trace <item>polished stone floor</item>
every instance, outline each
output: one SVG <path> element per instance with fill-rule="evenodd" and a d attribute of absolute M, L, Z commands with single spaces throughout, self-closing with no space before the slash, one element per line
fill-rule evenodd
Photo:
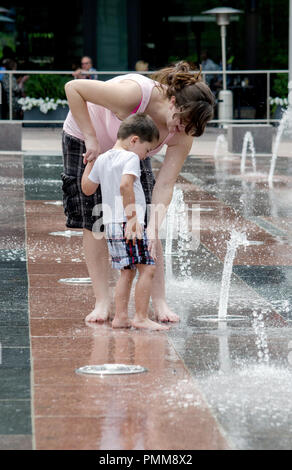
<path fill-rule="evenodd" d="M 172 308 L 180 315 L 181 321 L 166 333 L 113 330 L 110 325 L 85 325 L 84 318 L 94 303 L 91 285 L 59 282 L 63 279 L 88 278 L 82 250 L 82 238 L 78 230 L 73 233 L 65 227 L 63 210 L 60 204 L 62 160 L 60 154 L 0 154 L 0 221 L 0 284 L 0 344 L 1 348 L 0 381 L 0 449 L 290 449 L 292 441 L 292 195 L 292 157 L 283 155 L 278 158 L 272 188 L 267 182 L 271 156 L 257 156 L 257 171 L 253 173 L 249 158 L 245 174 L 241 176 L 239 155 L 220 155 L 214 160 L 211 146 L 209 154 L 190 154 L 183 167 L 175 188 L 183 190 L 184 200 L 199 226 L 195 234 L 198 243 L 195 248 L 181 252 L 177 240 L 173 240 L 172 255 L 165 254 L 167 299 Z M 250 245 L 238 247 L 234 262 L 227 313 L 236 319 L 224 322 L 210 321 L 217 316 L 222 275 L 227 246 L 232 229 L 245 232 Z M 148 369 L 145 374 L 96 377 L 75 374 L 80 366 L 106 363 L 140 364 Z M 160 169 L 162 154 L 153 159 L 154 172 Z M 191 275 L 182 271 L 188 261 Z M 116 274 L 112 272 L 111 285 L 115 286 Z M 133 298 L 129 312 L 133 315 Z"/>

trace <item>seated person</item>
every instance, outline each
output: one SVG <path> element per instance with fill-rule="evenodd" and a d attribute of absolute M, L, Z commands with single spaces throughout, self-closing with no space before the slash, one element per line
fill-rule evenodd
<path fill-rule="evenodd" d="M 81 68 L 79 68 L 71 75 L 73 75 L 75 79 L 93 79 L 97 80 L 99 75 L 95 74 L 87 74 L 81 72 L 91 72 L 96 71 L 92 64 L 92 59 L 88 56 L 83 56 L 81 60 Z"/>

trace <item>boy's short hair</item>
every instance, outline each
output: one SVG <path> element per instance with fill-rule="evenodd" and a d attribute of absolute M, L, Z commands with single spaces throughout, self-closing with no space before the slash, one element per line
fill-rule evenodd
<path fill-rule="evenodd" d="M 159 140 L 159 131 L 154 122 L 150 116 L 144 113 L 137 113 L 127 117 L 121 124 L 117 135 L 118 139 L 124 140 L 132 135 L 136 135 L 140 138 L 141 142 L 151 142 L 154 140 Z"/>

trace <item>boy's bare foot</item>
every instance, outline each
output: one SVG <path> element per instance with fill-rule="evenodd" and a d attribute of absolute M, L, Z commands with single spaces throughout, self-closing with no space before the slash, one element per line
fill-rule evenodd
<path fill-rule="evenodd" d="M 154 308 L 154 310 L 157 320 L 163 322 L 171 322 L 176 323 L 174 322 L 179 322 L 180 320 L 179 316 L 170 310 L 170 309 L 165 301 L 166 300 L 159 300 L 161 301 L 155 303 Z"/>
<path fill-rule="evenodd" d="M 125 317 L 116 318 L 115 316 L 111 324 L 113 328 L 131 328 L 132 324 L 129 318 Z"/>
<path fill-rule="evenodd" d="M 85 319 L 85 322 L 99 322 L 99 323 L 107 321 L 109 317 L 109 312 L 108 305 L 103 303 L 99 303 L 101 304 L 96 304 L 95 307 L 92 312 L 87 315 Z"/>
<path fill-rule="evenodd" d="M 147 329 L 155 331 L 168 330 L 169 330 L 169 326 L 165 326 L 153 321 L 148 318 L 146 318 L 142 320 L 136 317 L 134 317 L 132 321 L 132 325 L 134 328 L 141 329 Z"/>

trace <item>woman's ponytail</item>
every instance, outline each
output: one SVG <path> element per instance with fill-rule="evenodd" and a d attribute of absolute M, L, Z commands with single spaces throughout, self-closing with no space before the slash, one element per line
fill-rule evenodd
<path fill-rule="evenodd" d="M 193 71 L 188 63 L 184 61 L 180 61 L 173 66 L 165 68 L 151 75 L 151 78 L 156 81 L 163 85 L 167 85 L 171 89 L 180 90 L 186 86 L 190 85 L 202 80 L 201 71 L 201 66 L 199 71 Z"/>

